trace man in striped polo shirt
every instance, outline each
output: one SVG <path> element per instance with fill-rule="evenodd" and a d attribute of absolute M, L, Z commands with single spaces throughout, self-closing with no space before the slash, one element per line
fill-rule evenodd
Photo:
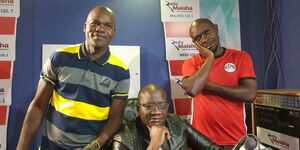
<path fill-rule="evenodd" d="M 102 6 L 97 6 L 91 10 L 84 25 L 84 30 L 86 39 L 84 43 L 56 50 L 50 57 L 45 64 L 41 72 L 41 77 L 36 94 L 30 105 L 24 121 L 17 149 L 22 150 L 29 149 L 30 144 L 45 117 L 45 130 L 42 137 L 41 149 L 53 149 L 57 150 L 72 149 L 100 149 L 113 135 L 118 129 L 122 122 L 124 109 L 126 105 L 126 100 L 128 96 L 129 86 L 129 71 L 127 66 L 110 52 L 108 46 L 116 32 L 115 21 L 115 15 L 109 8 Z"/>

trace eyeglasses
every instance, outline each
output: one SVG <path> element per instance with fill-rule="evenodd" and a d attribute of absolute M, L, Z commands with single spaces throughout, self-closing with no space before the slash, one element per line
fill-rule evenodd
<path fill-rule="evenodd" d="M 167 110 L 169 108 L 169 104 L 167 103 L 153 104 L 139 104 L 138 102 L 138 105 L 143 106 L 145 108 L 146 108 L 147 111 L 151 111 L 155 110 L 156 106 L 159 110 Z"/>
<path fill-rule="evenodd" d="M 216 34 L 217 33 L 212 31 L 212 30 L 207 29 L 203 31 L 203 32 L 196 36 L 191 40 L 194 42 L 196 42 L 200 40 L 204 37 L 206 38 L 215 36 Z"/>

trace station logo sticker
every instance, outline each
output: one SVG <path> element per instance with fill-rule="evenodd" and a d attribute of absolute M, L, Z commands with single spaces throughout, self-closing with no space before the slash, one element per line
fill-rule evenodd
<path fill-rule="evenodd" d="M 235 64 L 231 63 L 227 63 L 224 65 L 224 69 L 225 71 L 230 73 L 235 72 L 236 68 Z"/>

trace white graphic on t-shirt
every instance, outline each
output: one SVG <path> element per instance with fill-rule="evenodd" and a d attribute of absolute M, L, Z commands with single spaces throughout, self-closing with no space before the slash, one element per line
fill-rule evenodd
<path fill-rule="evenodd" d="M 225 71 L 231 73 L 235 71 L 236 69 L 236 68 L 235 64 L 231 63 L 226 63 L 224 66 Z"/>

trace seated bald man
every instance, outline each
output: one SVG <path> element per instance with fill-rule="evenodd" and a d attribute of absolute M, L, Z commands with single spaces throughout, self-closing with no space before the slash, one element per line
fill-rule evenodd
<path fill-rule="evenodd" d="M 185 150 L 189 148 L 205 150 L 216 150 L 220 149 L 220 148 L 192 127 L 189 123 L 185 121 L 173 114 L 168 114 L 169 106 L 167 102 L 167 98 L 166 94 L 163 89 L 153 84 L 149 84 L 140 90 L 138 96 L 138 100 L 137 109 L 139 116 L 133 121 L 125 125 L 123 125 L 119 132 L 114 137 L 112 141 L 112 150 L 174 150 Z"/>

